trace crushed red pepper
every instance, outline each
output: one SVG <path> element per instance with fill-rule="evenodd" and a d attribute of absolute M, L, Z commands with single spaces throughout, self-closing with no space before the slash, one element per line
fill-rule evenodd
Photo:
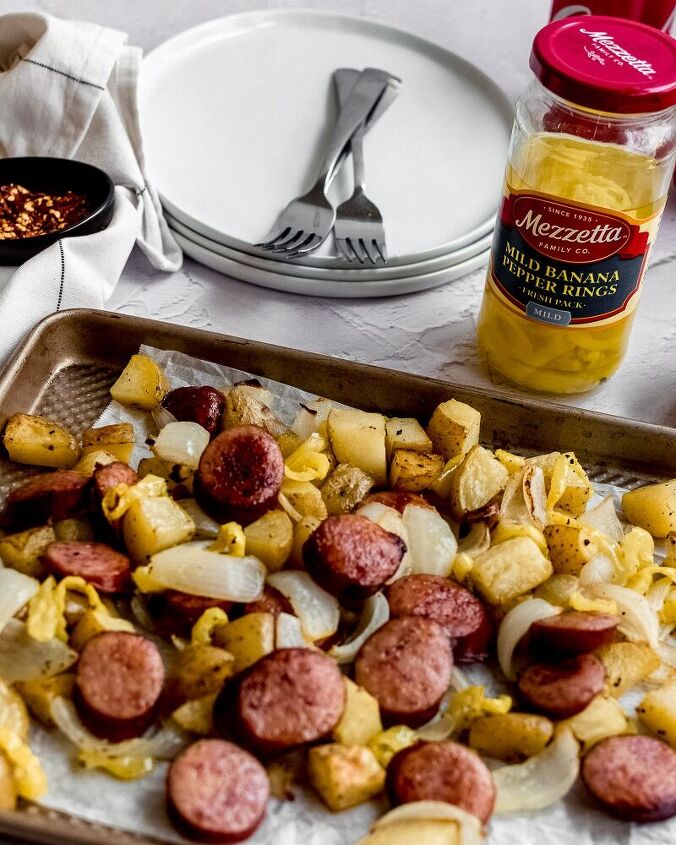
<path fill-rule="evenodd" d="M 90 211 L 86 197 L 71 191 L 60 194 L 50 194 L 32 191 L 21 185 L 16 184 L 0 185 L 0 239 L 16 239 L 36 237 L 62 230 L 84 219 Z"/>

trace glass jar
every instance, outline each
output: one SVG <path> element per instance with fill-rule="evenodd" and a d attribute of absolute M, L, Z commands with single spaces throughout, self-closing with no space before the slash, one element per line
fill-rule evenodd
<path fill-rule="evenodd" d="M 536 77 L 517 104 L 502 201 L 495 232 L 485 291 L 478 323 L 479 342 L 492 372 L 526 389 L 550 393 L 575 393 L 590 389 L 614 373 L 625 354 L 648 255 L 665 204 L 676 152 L 676 40 L 640 23 L 600 16 L 553 21 L 536 35 L 530 63 Z"/>

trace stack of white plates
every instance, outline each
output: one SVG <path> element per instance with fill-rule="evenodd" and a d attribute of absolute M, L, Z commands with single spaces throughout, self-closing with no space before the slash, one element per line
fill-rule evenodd
<path fill-rule="evenodd" d="M 236 278 L 267 287 L 308 295 L 368 297 L 414 292 L 448 282 L 486 264 L 509 139 L 512 109 L 503 94 L 485 75 L 459 57 L 423 39 L 377 23 L 320 12 L 276 10 L 247 13 L 208 22 L 170 40 L 148 55 L 143 65 L 140 103 L 142 128 L 150 178 L 159 191 L 169 223 L 185 253 L 204 264 Z M 336 255 L 331 237 L 315 253 L 291 262 L 254 247 L 268 232 L 284 205 L 313 184 L 337 113 L 331 73 L 338 67 L 363 68 L 369 66 L 383 69 L 402 79 L 399 96 L 365 138 L 367 193 L 383 213 L 390 259 L 386 265 L 351 264 Z M 330 197 L 337 204 L 352 193 L 352 167 L 349 159 L 332 186 Z"/>

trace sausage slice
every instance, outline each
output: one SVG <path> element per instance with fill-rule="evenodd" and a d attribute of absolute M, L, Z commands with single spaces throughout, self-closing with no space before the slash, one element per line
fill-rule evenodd
<path fill-rule="evenodd" d="M 219 843 L 236 843 L 248 838 L 258 827 L 264 818 L 270 793 L 270 786 L 266 771 L 257 759 L 233 743 L 217 739 L 203 739 L 194 743 L 172 762 L 167 774 L 166 789 L 168 814 L 181 834 L 200 841 Z"/>
<path fill-rule="evenodd" d="M 136 484 L 138 480 L 137 474 L 133 469 L 123 462 L 116 461 L 96 468 L 93 474 L 93 484 L 97 494 L 102 499 L 108 490 L 120 484 L 126 484 L 130 486 Z"/>
<path fill-rule="evenodd" d="M 115 742 L 141 735 L 155 720 L 164 681 L 164 667 L 159 651 L 153 642 L 143 636 L 126 632 L 104 632 L 90 639 L 83 648 L 77 667 L 74 691 L 74 700 L 83 723 L 97 736 Z"/>
<path fill-rule="evenodd" d="M 17 526 L 37 524 L 50 520 L 59 521 L 86 509 L 88 492 L 91 484 L 91 479 L 73 470 L 58 470 L 54 472 L 43 473 L 34 476 L 8 494 L 3 515 L 3 524 L 12 524 Z"/>
<path fill-rule="evenodd" d="M 176 590 L 167 590 L 160 593 L 152 593 L 148 595 L 148 609 L 158 632 L 164 636 L 188 636 L 193 626 L 204 612 L 213 607 L 218 607 L 228 613 L 233 606 L 232 602 L 184 593 Z"/>
<path fill-rule="evenodd" d="M 81 577 L 102 593 L 111 594 L 125 591 L 130 585 L 131 564 L 127 556 L 102 543 L 81 541 L 62 541 L 49 544 L 41 560 L 50 572 L 58 577 L 77 576 Z"/>
<path fill-rule="evenodd" d="M 477 816 L 483 823 L 487 822 L 493 811 L 496 798 L 496 790 L 492 775 L 477 753 L 459 744 L 448 741 L 444 742 L 419 742 L 400 751 L 393 757 L 387 769 L 386 788 L 391 801 L 395 805 L 425 800 L 430 801 L 440 801 L 455 805 Z"/>
<path fill-rule="evenodd" d="M 423 496 L 409 491 L 398 491 L 389 490 L 378 492 L 370 495 L 363 501 L 362 506 L 372 502 L 376 502 L 392 508 L 402 513 L 407 505 L 411 504 L 432 509 L 434 507 Z"/>
<path fill-rule="evenodd" d="M 449 685 L 453 664 L 451 641 L 444 628 L 433 620 L 417 616 L 411 616 L 391 620 L 373 634 L 362 646 L 355 661 L 355 680 L 378 700 L 383 720 L 390 724 L 404 724 L 413 727 L 422 725 L 434 716 Z"/>
<path fill-rule="evenodd" d="M 278 650 L 260 659 L 242 678 L 236 692 L 237 722 L 246 743 L 259 752 L 268 754 L 283 751 L 321 739 L 333 729 L 341 718 L 345 704 L 345 688 L 342 675 L 336 663 L 329 657 L 319 652 L 301 648 Z M 220 724 L 216 714 L 221 706 L 228 707 L 230 693 L 226 688 L 215 704 L 216 723 Z"/>
<path fill-rule="evenodd" d="M 563 614 L 534 622 L 529 629 L 531 649 L 545 656 L 549 653 L 574 654 L 592 651 L 613 641 L 620 620 L 615 616 L 597 613 L 570 611 Z"/>
<path fill-rule="evenodd" d="M 404 540 L 365 517 L 355 513 L 326 518 L 303 544 L 303 560 L 306 568 L 318 584 L 338 598 L 348 602 L 366 598 L 376 592 L 397 570 L 406 551 Z"/>
<path fill-rule="evenodd" d="M 556 664 L 536 663 L 525 670 L 518 679 L 518 689 L 523 699 L 534 708 L 556 719 L 566 718 L 581 712 L 595 696 L 603 691 L 606 673 L 603 664 L 592 654 L 582 654 L 567 659 Z"/>
<path fill-rule="evenodd" d="M 600 742 L 582 759 L 581 776 L 586 787 L 607 812 L 619 818 L 637 822 L 651 822 L 664 820 L 676 815 L 676 751 L 660 741 L 646 736 L 615 736 Z"/>
<path fill-rule="evenodd" d="M 215 388 L 210 386 L 190 386 L 177 388 L 169 392 L 162 401 L 162 405 L 175 416 L 178 421 L 187 421 L 197 423 L 207 430 L 212 436 L 220 429 L 225 408 L 225 396 Z"/>
<path fill-rule="evenodd" d="M 292 606 L 288 599 L 280 592 L 269 585 L 265 585 L 262 596 L 258 599 L 245 605 L 243 611 L 244 614 L 261 612 L 270 613 L 276 618 L 282 613 L 294 615 L 294 611 Z"/>

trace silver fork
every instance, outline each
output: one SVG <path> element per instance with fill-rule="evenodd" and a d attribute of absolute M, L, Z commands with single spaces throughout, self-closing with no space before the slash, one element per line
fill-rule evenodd
<path fill-rule="evenodd" d="M 351 263 L 355 257 L 362 265 L 366 257 L 374 265 L 380 257 L 383 263 L 387 263 L 386 239 L 382 216 L 377 206 L 366 196 L 363 148 L 363 137 L 373 124 L 389 106 L 398 93 L 398 80 L 393 77 L 391 83 L 383 94 L 370 118 L 354 133 L 346 150 L 352 153 L 354 173 L 354 188 L 352 196 L 338 206 L 334 226 L 334 237 L 337 250 Z M 348 69 L 340 69 L 333 73 L 340 105 L 346 100 L 352 87 L 355 83 L 355 71 Z"/>
<path fill-rule="evenodd" d="M 316 183 L 307 193 L 291 201 L 279 216 L 274 226 L 261 243 L 257 244 L 262 249 L 284 254 L 288 259 L 301 256 L 317 248 L 329 235 L 335 219 L 335 210 L 327 198 L 326 193 L 334 168 L 350 138 L 371 112 L 391 79 L 389 73 L 368 67 L 360 75 L 339 113 L 338 119 Z"/>

